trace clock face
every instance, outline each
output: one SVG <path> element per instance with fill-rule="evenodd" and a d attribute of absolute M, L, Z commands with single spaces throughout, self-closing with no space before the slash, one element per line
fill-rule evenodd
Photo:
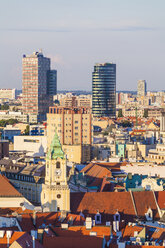
<path fill-rule="evenodd" d="M 61 174 L 61 169 L 56 169 L 55 171 L 55 175 L 58 176 L 62 175 Z"/>

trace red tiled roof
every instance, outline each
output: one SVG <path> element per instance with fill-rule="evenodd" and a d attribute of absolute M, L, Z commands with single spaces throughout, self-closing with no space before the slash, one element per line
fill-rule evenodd
<path fill-rule="evenodd" d="M 58 218 L 60 215 L 60 213 L 57 213 L 52 212 L 48 213 L 36 213 L 36 223 L 34 227 L 33 220 L 33 214 L 26 214 L 22 215 L 22 218 L 20 222 L 19 223 L 22 229 L 23 230 L 28 232 L 32 230 L 36 230 L 35 229 L 40 227 L 41 225 L 42 227 L 42 224 L 48 225 L 49 224 L 55 224 L 58 219 Z"/>
<path fill-rule="evenodd" d="M 77 212 L 81 212 L 81 210 L 86 214 L 94 214 L 94 216 L 97 212 L 98 209 L 100 211 L 99 212 L 105 216 L 108 215 L 107 218 L 112 218 L 114 214 L 115 214 L 117 210 L 120 212 L 122 218 L 127 218 L 129 222 L 129 220 L 135 217 L 135 213 L 130 193 L 128 192 L 89 192 L 85 193 L 71 193 L 71 211 L 76 213 Z"/>
<path fill-rule="evenodd" d="M 165 229 L 163 228 L 149 226 L 145 226 L 146 231 L 146 237 L 147 235 L 150 241 L 152 237 L 152 241 L 158 240 L 157 241 L 158 244 L 162 243 L 165 238 Z M 134 233 L 135 231 L 139 233 L 140 232 L 141 232 L 144 227 L 144 226 L 137 226 L 139 225 L 131 226 L 133 225 L 129 226 L 127 225 L 124 229 L 122 233 L 123 235 L 122 234 L 124 241 L 126 241 L 130 240 L 130 237 L 134 237 Z M 152 247 L 151 245 L 150 247 Z M 157 247 L 156 245 L 155 247 Z"/>
<path fill-rule="evenodd" d="M 111 172 L 106 168 L 103 166 L 96 164 L 90 164 L 90 166 L 88 165 L 87 169 L 85 166 L 81 171 L 81 172 L 85 172 L 86 175 L 91 177 L 102 178 L 106 176 L 111 176 Z"/>
<path fill-rule="evenodd" d="M 137 231 L 138 233 L 145 227 L 141 226 L 135 226 L 137 225 L 133 226 L 132 225 L 130 226 L 127 225 L 123 231 L 123 238 L 126 242 L 126 240 L 130 240 L 130 237 L 134 237 L 134 232 Z"/>
<path fill-rule="evenodd" d="M 19 221 L 20 227 L 21 225 L 22 230 L 29 232 L 38 228 L 42 228 L 44 226 L 48 226 L 50 223 L 52 226 L 56 224 L 61 224 L 60 219 L 61 212 L 48 212 L 46 213 L 36 213 L 36 222 L 34 226 L 33 221 L 33 214 L 26 214 L 22 215 L 22 219 Z M 84 225 L 84 223 L 85 219 L 81 216 L 76 214 L 68 214 L 65 219 L 64 217 L 63 223 L 64 223 L 68 222 L 72 216 L 73 224 L 76 225 Z"/>
<path fill-rule="evenodd" d="M 61 227 L 56 227 L 52 228 L 53 230 L 57 235 L 57 236 L 68 237 L 74 237 L 89 236 L 90 234 L 90 232 L 96 232 L 98 237 L 102 238 L 103 236 L 108 237 L 110 236 L 110 227 L 104 226 L 95 226 L 91 228 L 93 229 L 86 229 L 86 227 L 84 226 L 71 226 L 66 230 L 61 229 Z"/>
<path fill-rule="evenodd" d="M 113 191 L 114 186 L 113 185 L 113 184 L 106 180 L 108 179 L 104 178 L 103 177 L 102 183 L 100 188 L 100 192 L 108 192 Z"/>
<path fill-rule="evenodd" d="M 11 244 L 16 240 L 25 234 L 25 232 L 13 232 L 11 238 L 9 240 L 9 244 Z M 3 238 L 0 238 L 0 247 L 2 248 L 6 248 L 7 246 L 8 241 L 6 235 L 6 231 L 5 234 Z"/>
<path fill-rule="evenodd" d="M 52 248 L 56 247 L 63 248 L 85 248 L 83 247 L 89 248 L 87 247 L 92 248 L 101 247 L 102 245 L 102 240 L 101 238 L 88 236 L 88 237 L 85 236 L 79 237 L 80 236 L 76 237 L 53 237 L 44 235 L 43 242 L 43 244 L 44 248 Z"/>
<path fill-rule="evenodd" d="M 160 192 L 155 192 L 155 195 L 157 200 L 158 206 L 159 204 L 160 209 L 165 209 L 165 191 L 158 191 Z"/>
<path fill-rule="evenodd" d="M 156 204 L 153 193 L 152 191 L 144 191 L 140 192 L 132 192 L 135 203 L 136 208 L 138 216 L 145 216 L 145 214 L 149 208 L 150 206 L 153 212 L 154 216 L 154 217 L 159 218 L 159 216 Z"/>
<path fill-rule="evenodd" d="M 33 247 L 33 243 L 32 236 L 27 233 L 25 233 L 16 240 L 17 242 L 20 246 L 21 247 L 25 248 L 26 247 Z M 38 240 L 35 240 L 35 248 L 42 248 L 44 247 L 40 244 Z"/>
<path fill-rule="evenodd" d="M 0 197 L 23 197 L 22 194 L 17 191 L 8 180 L 8 179 L 0 174 Z"/>
<path fill-rule="evenodd" d="M 27 209 L 23 210 L 22 207 L 18 207 L 8 208 L 3 207 L 5 208 L 0 208 L 0 216 L 9 215 L 13 215 L 15 213 L 20 214 L 24 214 L 31 213 L 34 211 Z"/>
<path fill-rule="evenodd" d="M 98 209 L 103 216 L 107 216 L 107 219 L 112 217 L 116 212 L 118 210 L 121 215 L 121 219 L 124 219 L 128 221 L 133 220 L 136 216 L 132 198 L 130 192 L 89 192 L 85 193 L 71 193 L 71 211 L 74 213 L 78 213 L 82 210 L 84 214 L 88 215 L 95 215 Z M 153 210 L 153 214 L 154 218 L 159 219 L 159 215 L 154 197 L 153 191 L 142 191 L 140 192 L 132 192 L 133 197 L 138 217 L 144 217 L 149 207 Z M 163 205 L 163 201 L 165 194 L 160 192 L 158 193 L 159 199 L 158 203 L 161 207 Z M 165 199 L 164 202 L 165 204 Z"/>

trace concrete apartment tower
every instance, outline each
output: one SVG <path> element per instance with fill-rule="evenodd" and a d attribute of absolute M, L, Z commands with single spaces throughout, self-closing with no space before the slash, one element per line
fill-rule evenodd
<path fill-rule="evenodd" d="M 66 161 L 65 156 L 60 143 L 57 133 L 55 131 L 55 134 L 53 138 L 51 143 L 50 148 L 47 153 L 46 161 L 45 178 L 45 184 L 42 185 L 41 200 L 41 204 L 43 208 L 44 211 L 70 211 L 70 191 L 67 182 L 66 165 Z"/>
<path fill-rule="evenodd" d="M 138 80 L 137 95 L 138 97 L 145 96 L 147 91 L 147 85 L 145 80 Z"/>
<path fill-rule="evenodd" d="M 116 115 L 116 64 L 110 63 L 97 63 L 99 64 L 95 64 L 93 73 L 92 74 L 92 112 L 95 118 L 96 117 L 115 117 Z"/>
<path fill-rule="evenodd" d="M 39 122 L 45 120 L 46 120 L 46 114 L 48 111 L 50 105 L 52 105 L 52 99 L 53 101 L 52 92 L 56 93 L 56 76 L 52 76 L 56 73 L 50 70 L 50 58 L 48 58 L 44 57 L 42 51 L 38 51 L 40 52 L 35 52 L 31 55 L 23 55 L 22 64 L 22 82 L 23 104 L 23 113 L 29 115 L 29 122 L 33 121 Z M 51 90 L 54 86 L 55 90 Z"/>

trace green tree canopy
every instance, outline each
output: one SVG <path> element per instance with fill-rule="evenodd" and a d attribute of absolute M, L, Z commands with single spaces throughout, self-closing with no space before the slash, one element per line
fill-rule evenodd
<path fill-rule="evenodd" d="M 146 118 L 148 117 L 148 109 L 144 109 L 144 113 L 143 117 Z"/>
<path fill-rule="evenodd" d="M 8 110 L 9 109 L 9 105 L 5 104 L 0 106 L 1 110 Z"/>
<path fill-rule="evenodd" d="M 118 113 L 118 117 L 123 117 L 122 110 L 123 109 L 119 109 Z"/>
<path fill-rule="evenodd" d="M 29 135 L 30 127 L 31 126 L 27 125 L 25 130 L 24 133 L 25 135 Z"/>

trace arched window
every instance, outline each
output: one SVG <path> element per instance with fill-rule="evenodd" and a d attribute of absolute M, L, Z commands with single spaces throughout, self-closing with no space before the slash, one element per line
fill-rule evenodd
<path fill-rule="evenodd" d="M 60 162 L 58 160 L 56 163 L 56 168 L 60 168 Z"/>

